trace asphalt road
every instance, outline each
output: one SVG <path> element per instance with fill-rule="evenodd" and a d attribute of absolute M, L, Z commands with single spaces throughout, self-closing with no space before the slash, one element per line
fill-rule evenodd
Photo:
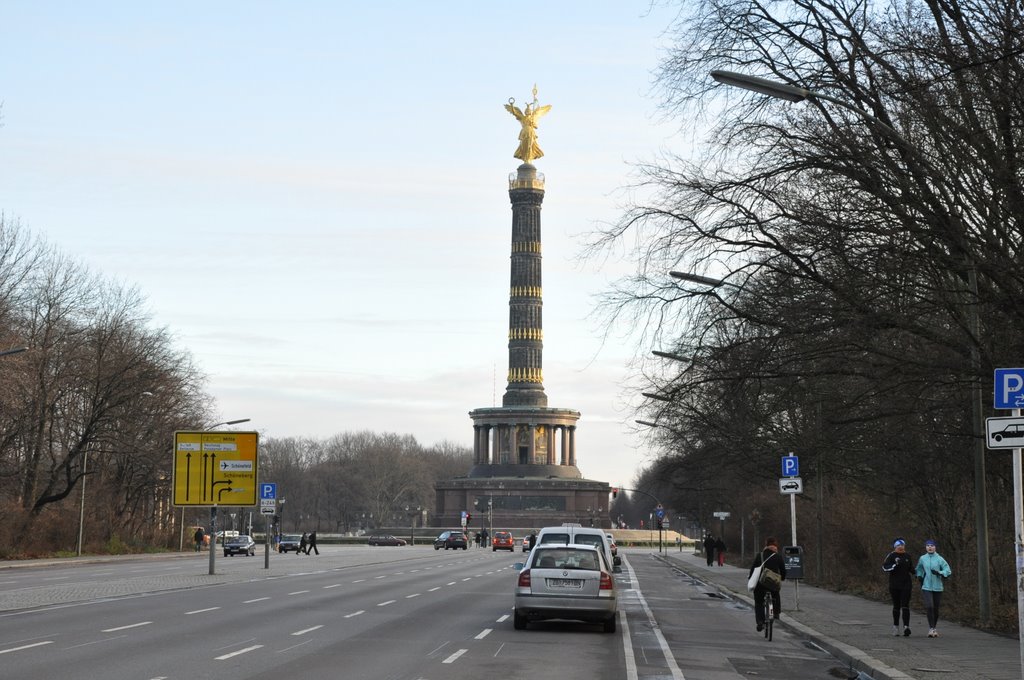
<path fill-rule="evenodd" d="M 779 629 L 771 644 L 754 631 L 751 609 L 680 573 L 647 552 L 624 552 L 624 571 L 617 576 L 620 621 L 616 634 L 601 633 L 600 626 L 560 622 L 534 623 L 524 632 L 512 628 L 512 592 L 517 572 L 510 566 L 523 555 L 474 549 L 447 552 L 426 548 L 346 548 L 322 546 L 320 556 L 271 555 L 271 569 L 263 569 L 263 556 L 218 558 L 216 576 L 207 575 L 206 555 L 93 564 L 27 567 L 0 572 L 0 677 L 24 680 L 102 678 L 106 680 L 255 679 L 297 676 L 311 679 L 471 680 L 499 673 L 504 680 L 546 677 L 610 679 L 654 679 L 823 678 L 850 677 L 836 659 Z"/>

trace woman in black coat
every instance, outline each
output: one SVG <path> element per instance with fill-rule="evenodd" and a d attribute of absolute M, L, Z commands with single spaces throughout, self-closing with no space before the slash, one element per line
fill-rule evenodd
<path fill-rule="evenodd" d="M 764 569 L 769 569 L 781 575 L 783 581 L 786 577 L 785 563 L 782 556 L 778 554 L 779 547 L 776 537 L 768 537 L 765 542 L 765 546 L 758 557 L 756 557 L 750 569 L 748 577 L 752 576 L 755 568 L 764 564 Z M 768 590 L 758 583 L 754 589 L 755 611 L 755 618 L 757 631 L 762 631 L 764 627 L 764 599 L 767 594 L 773 598 L 774 612 L 774 619 L 778 619 L 781 611 L 781 596 L 780 591 L 774 592 Z"/>

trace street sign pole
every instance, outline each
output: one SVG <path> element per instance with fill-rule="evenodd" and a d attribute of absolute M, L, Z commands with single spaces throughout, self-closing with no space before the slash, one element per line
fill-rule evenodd
<path fill-rule="evenodd" d="M 798 545 L 797 539 L 796 518 L 796 494 L 790 494 L 791 527 L 791 545 Z M 798 471 L 798 465 L 794 464 L 790 466 L 787 466 L 789 470 L 796 472 Z M 787 456 L 794 458 L 796 457 L 792 451 Z"/>
<path fill-rule="evenodd" d="M 1013 448 L 1014 503 L 1015 551 L 1015 565 L 1017 589 L 1018 626 L 1019 652 L 1021 662 L 1022 676 L 1024 678 L 1024 626 L 1024 583 L 1024 517 L 1021 516 L 1024 512 L 1024 494 L 1021 483 L 1022 467 L 1022 448 Z M 1021 409 L 1012 409 L 1015 416 L 1021 416 Z"/>

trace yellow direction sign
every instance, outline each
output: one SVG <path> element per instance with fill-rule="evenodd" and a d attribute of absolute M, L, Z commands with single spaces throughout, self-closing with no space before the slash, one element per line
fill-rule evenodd
<path fill-rule="evenodd" d="M 257 432 L 175 431 L 173 474 L 173 506 L 213 506 L 217 505 L 252 506 L 257 504 L 258 436 Z"/>

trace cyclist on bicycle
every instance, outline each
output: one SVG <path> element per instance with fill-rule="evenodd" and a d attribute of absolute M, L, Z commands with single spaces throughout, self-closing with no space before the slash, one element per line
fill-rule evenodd
<path fill-rule="evenodd" d="M 771 536 L 765 539 L 765 546 L 751 566 L 748 578 L 752 575 L 755 569 L 763 564 L 765 569 L 769 569 L 781 575 L 784 581 L 786 577 L 785 563 L 782 556 L 778 554 L 779 546 L 776 538 Z M 765 596 L 768 595 L 772 597 L 774 608 L 774 619 L 778 620 L 781 609 L 781 599 L 780 592 L 769 591 L 758 583 L 754 589 L 754 596 L 755 604 L 754 608 L 757 631 L 761 632 L 764 628 L 764 612 Z"/>

